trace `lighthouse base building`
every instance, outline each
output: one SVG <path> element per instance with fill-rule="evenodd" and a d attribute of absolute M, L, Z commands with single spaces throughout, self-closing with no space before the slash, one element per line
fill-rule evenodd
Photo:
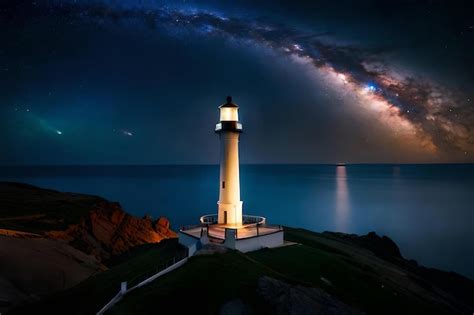
<path fill-rule="evenodd" d="M 284 242 L 282 226 L 270 226 L 265 223 L 265 218 L 259 217 L 264 222 L 244 224 L 240 227 L 227 227 L 217 223 L 211 224 L 203 223 L 198 225 L 180 229 L 179 234 L 179 243 L 189 248 L 193 248 L 193 251 L 198 250 L 203 246 L 209 244 L 217 245 L 245 252 L 253 251 L 266 248 L 280 247 Z M 209 215 L 200 218 L 202 219 L 209 218 L 216 215 Z"/>
<path fill-rule="evenodd" d="M 219 190 L 219 200 L 217 204 L 217 214 L 212 214 L 201 216 L 199 224 L 180 228 L 179 234 L 179 243 L 187 247 L 192 251 L 198 250 L 204 245 L 213 244 L 245 252 L 266 248 L 278 247 L 284 244 L 284 233 L 281 226 L 267 224 L 265 217 L 243 214 L 243 203 L 240 199 L 240 182 L 238 144 L 242 126 L 238 118 L 238 106 L 232 102 L 232 98 L 229 96 L 226 103 L 219 107 L 220 115 L 220 121 L 216 124 L 215 131 L 219 136 L 220 144 L 220 167 Z"/>

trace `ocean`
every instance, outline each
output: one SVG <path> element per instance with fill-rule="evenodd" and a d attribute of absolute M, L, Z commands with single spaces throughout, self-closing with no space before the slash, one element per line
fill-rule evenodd
<path fill-rule="evenodd" d="M 373 231 L 391 238 L 398 244 L 404 257 L 416 260 L 423 265 L 457 272 L 474 279 L 474 165 L 242 165 L 241 170 L 241 195 L 244 213 L 265 216 L 269 223 L 303 228 L 315 231 L 336 231 L 348 233 L 363 234 Z M 126 211 L 137 216 L 148 214 L 155 218 L 162 216 L 169 218 L 173 227 L 198 223 L 200 215 L 216 213 L 219 183 L 219 169 L 217 165 L 194 165 L 190 166 L 42 166 L 0 167 L 0 180 L 22 182 L 62 191 L 78 192 L 102 196 L 109 200 L 119 202 Z"/>

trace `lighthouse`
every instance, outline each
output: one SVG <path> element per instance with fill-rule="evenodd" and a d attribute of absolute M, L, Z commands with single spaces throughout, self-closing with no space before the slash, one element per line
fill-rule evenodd
<path fill-rule="evenodd" d="M 220 147 L 220 168 L 219 187 L 218 216 L 218 224 L 233 226 L 237 227 L 242 225 L 242 202 L 240 198 L 239 154 L 239 138 L 242 131 L 242 125 L 239 121 L 238 116 L 238 105 L 232 102 L 232 97 L 228 96 L 225 103 L 219 106 L 220 119 L 215 128 L 215 132 L 219 135 Z"/>
<path fill-rule="evenodd" d="M 179 231 L 179 243 L 188 248 L 188 254 L 192 255 L 205 246 L 222 246 L 244 252 L 252 251 L 264 248 L 270 248 L 282 246 L 284 242 L 284 232 L 281 225 L 269 225 L 265 217 L 256 215 L 242 214 L 242 202 L 240 198 L 239 147 L 239 138 L 242 131 L 242 125 L 239 121 L 239 107 L 232 101 L 232 97 L 228 96 L 225 103 L 219 106 L 219 121 L 214 128 L 219 137 L 220 152 L 219 199 L 217 203 L 217 213 L 207 214 L 200 216 L 198 225 L 182 226 Z"/>

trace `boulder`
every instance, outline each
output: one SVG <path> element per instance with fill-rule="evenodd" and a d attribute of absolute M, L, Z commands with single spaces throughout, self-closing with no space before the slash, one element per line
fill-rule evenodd
<path fill-rule="evenodd" d="M 353 309 L 327 293 L 318 288 L 306 287 L 299 285 L 292 285 L 280 280 L 266 276 L 259 278 L 258 285 L 258 292 L 263 298 L 272 308 L 272 314 L 276 314 L 280 315 L 287 314 L 309 314 L 332 315 L 336 314 L 341 315 L 354 315 L 363 313 Z"/>

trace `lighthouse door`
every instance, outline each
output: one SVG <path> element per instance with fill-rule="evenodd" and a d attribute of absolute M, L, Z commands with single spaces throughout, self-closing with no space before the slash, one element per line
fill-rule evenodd
<path fill-rule="evenodd" d="M 227 224 L 227 211 L 224 211 L 224 224 Z"/>

